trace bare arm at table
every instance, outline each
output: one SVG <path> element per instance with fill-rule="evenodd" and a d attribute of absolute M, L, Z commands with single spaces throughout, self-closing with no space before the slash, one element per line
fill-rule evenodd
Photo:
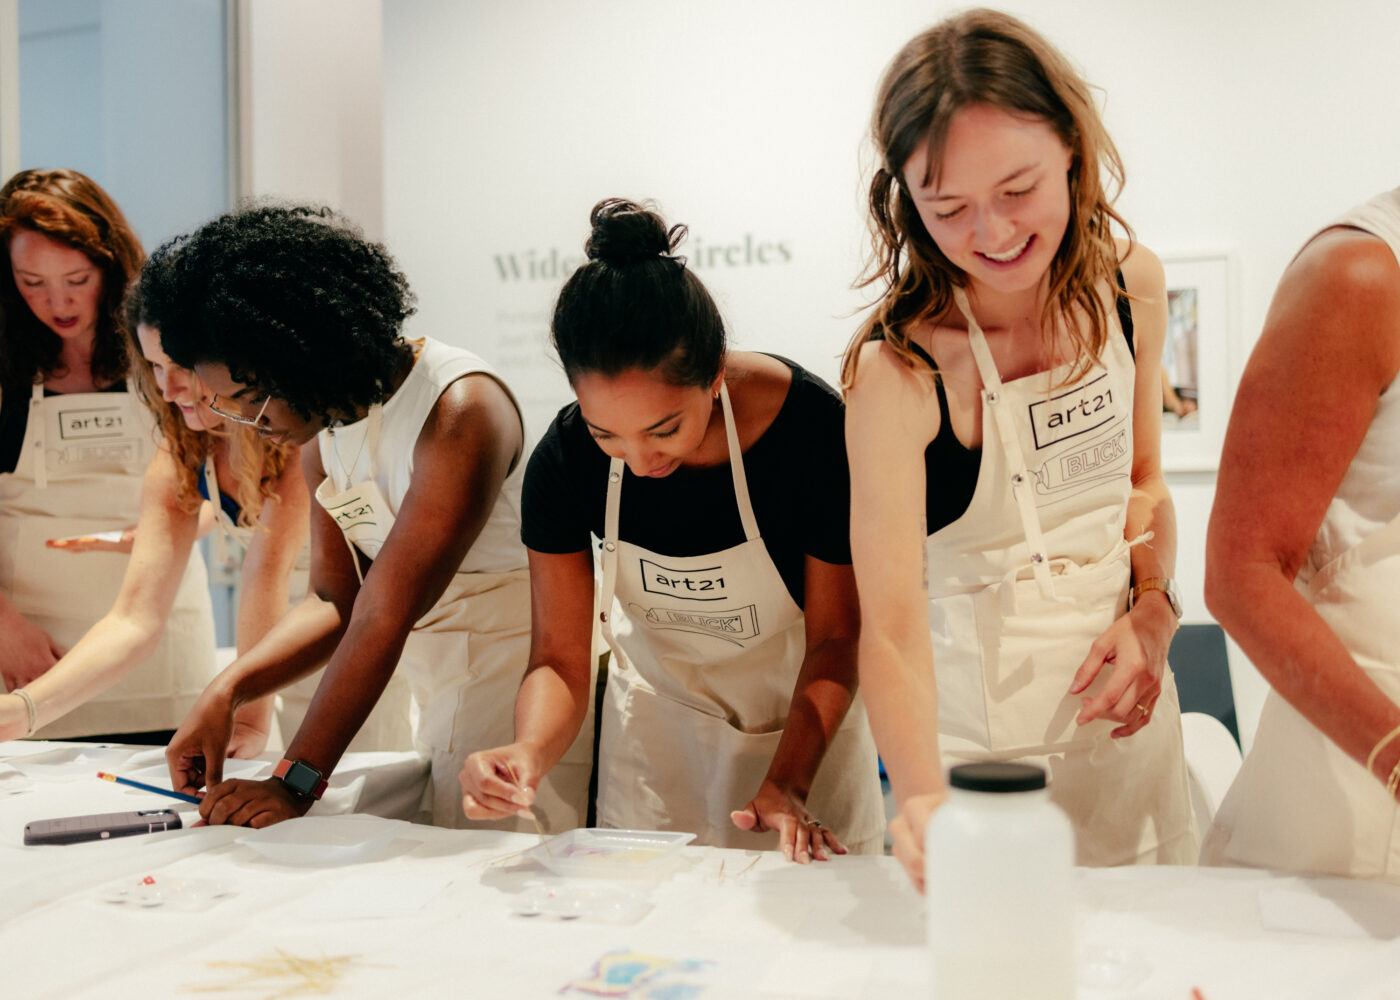
<path fill-rule="evenodd" d="M 1206 597 L 1211 611 L 1278 693 L 1350 756 L 1362 764 L 1379 739 L 1400 724 L 1400 707 L 1385 696 L 1359 667 L 1339 639 L 1293 585 L 1326 512 L 1375 415 L 1381 392 L 1393 383 L 1400 368 L 1400 270 L 1391 251 L 1379 239 L 1351 230 L 1331 230 L 1311 242 L 1286 269 L 1241 383 L 1228 430 L 1208 535 Z M 1378 756 L 1374 774 L 1383 781 L 1400 760 L 1400 740 L 1395 740 Z"/>
<path fill-rule="evenodd" d="M 207 782 L 211 786 L 222 780 L 222 765 L 235 734 L 236 721 L 245 707 L 313 672 L 331 656 L 344 633 L 359 588 L 358 579 L 342 531 L 320 505 L 308 503 L 311 540 L 310 586 L 306 596 L 208 685 L 168 746 L 166 756 L 174 787 L 191 795 Z M 300 470 L 308 496 L 325 476 L 317 447 L 302 448 Z"/>
<path fill-rule="evenodd" d="M 854 698 L 857 686 L 857 647 L 860 630 L 860 609 L 852 566 L 828 563 L 809 555 L 805 557 L 804 609 L 806 646 L 782 736 L 764 780 L 749 804 L 730 817 L 739 828 L 776 830 L 780 849 L 788 859 L 804 863 L 828 858 L 828 850 L 846 854 L 846 847 L 835 833 L 807 811 L 806 805 L 812 784 L 825 755 Z"/>
<path fill-rule="evenodd" d="M 1142 244 L 1135 244 L 1121 265 L 1131 302 L 1135 351 L 1132 482 L 1124 533 L 1129 541 L 1150 531 L 1152 539 L 1133 548 L 1130 553 L 1133 582 L 1175 576 L 1177 536 L 1174 508 L 1161 466 L 1161 360 L 1168 315 L 1164 271 L 1158 258 Z M 1083 691 L 1106 665 L 1113 671 L 1109 683 L 1097 697 L 1085 700 L 1077 721 L 1082 725 L 1103 717 L 1121 724 L 1110 733 L 1116 739 L 1130 736 L 1149 723 L 1166 668 L 1168 649 L 1179 623 L 1165 594 L 1159 590 L 1145 591 L 1139 600 L 1092 644 L 1069 689 L 1071 694 Z M 1126 241 L 1120 241 L 1120 250 L 1127 251 Z"/>
<path fill-rule="evenodd" d="M 245 553 L 241 570 L 236 636 L 237 653 L 242 655 L 253 649 L 288 612 L 290 575 L 308 536 L 309 495 L 299 458 L 295 452 L 289 457 L 273 489 L 275 495 L 264 500 L 256 529 Z M 254 757 L 265 749 L 273 708 L 273 695 L 266 695 L 243 704 L 235 714 L 233 739 L 228 749 L 229 757 Z"/>
<path fill-rule="evenodd" d="M 485 374 L 469 374 L 455 381 L 440 395 L 415 444 L 413 479 L 390 532 L 356 596 L 347 629 L 331 658 L 302 725 L 287 747 L 287 755 L 329 775 L 380 696 L 394 670 L 412 626 L 436 605 L 490 516 L 504 482 L 515 463 L 522 460 L 523 432 L 516 406 L 500 383 Z M 262 826 L 304 812 L 310 803 L 294 800 L 281 783 L 271 779 L 261 782 L 227 781 L 207 794 L 200 812 L 210 823 Z"/>
<path fill-rule="evenodd" d="M 529 550 L 532 604 L 532 633 L 529 663 L 515 703 L 515 743 L 483 750 L 467 756 L 460 774 L 465 815 L 476 820 L 499 819 L 519 812 L 532 804 L 538 783 L 567 751 L 578 734 L 592 698 L 592 618 L 594 607 L 594 582 L 592 556 L 588 550 L 573 553 L 553 554 Z"/>
<path fill-rule="evenodd" d="M 901 813 L 891 825 L 896 851 L 912 880 L 921 885 L 923 826 L 946 792 L 938 744 L 938 705 L 928 613 L 928 587 L 925 467 L 924 453 L 941 423 L 934 386 L 929 376 L 911 369 L 882 341 L 862 346 L 855 381 L 847 395 L 846 435 L 851 474 L 852 506 L 851 522 L 853 566 L 860 597 L 861 629 L 858 646 L 860 684 L 877 745 L 886 765 Z"/>
<path fill-rule="evenodd" d="M 119 681 L 154 650 L 159 642 L 186 568 L 195 538 L 197 516 L 179 507 L 176 464 L 167 450 L 160 448 L 147 466 L 142 487 L 139 531 L 114 605 L 57 663 L 25 687 L 37 706 L 39 727 L 52 722 Z M 13 698 L 3 698 L 7 709 L 0 717 L 0 740 L 24 736 L 23 708 L 20 704 L 20 729 L 13 732 Z"/>

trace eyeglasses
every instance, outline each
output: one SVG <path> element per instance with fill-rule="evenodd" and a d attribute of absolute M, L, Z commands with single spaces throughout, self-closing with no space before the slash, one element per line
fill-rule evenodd
<path fill-rule="evenodd" d="M 221 406 L 218 402 L 220 398 L 218 394 L 213 394 L 207 404 L 210 411 L 227 420 L 237 424 L 258 428 L 264 427 L 264 414 L 271 399 L 270 395 L 265 397 L 261 407 L 256 414 L 251 417 L 224 407 L 230 404 L 234 404 L 238 401 L 230 399 L 226 401 L 225 406 Z"/>

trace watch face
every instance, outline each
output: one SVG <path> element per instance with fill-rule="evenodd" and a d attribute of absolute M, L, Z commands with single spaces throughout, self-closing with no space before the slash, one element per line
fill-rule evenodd
<path fill-rule="evenodd" d="M 282 779 L 285 785 L 294 792 L 300 795 L 307 796 L 313 794 L 320 781 L 321 775 L 315 769 L 301 761 L 293 761 Z"/>

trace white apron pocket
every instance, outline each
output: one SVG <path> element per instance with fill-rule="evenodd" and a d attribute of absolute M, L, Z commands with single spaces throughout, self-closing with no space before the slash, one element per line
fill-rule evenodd
<path fill-rule="evenodd" d="M 1090 742 L 1104 737 L 1117 723 L 1103 719 L 1080 727 L 1075 721 L 1084 698 L 1095 696 L 1108 686 L 1114 668 L 1106 664 L 1086 691 L 1070 696 L 1068 688 L 1094 642 L 1125 611 L 1129 576 L 1127 549 L 1119 557 L 1082 567 L 1066 564 L 1052 567 L 1055 597 L 1045 598 L 1035 580 L 1016 579 L 975 594 L 975 615 L 987 707 L 988 749 L 998 754 Z"/>
<path fill-rule="evenodd" d="M 747 805 L 762 782 L 782 735 L 781 728 L 759 733 L 744 733 L 723 720 L 653 693 L 638 684 L 620 684 L 614 687 L 610 678 L 608 702 L 612 725 L 605 724 L 604 745 L 600 754 L 599 824 L 606 827 L 695 832 L 697 845 L 771 849 L 772 833 L 750 834 L 736 829 L 728 814 Z"/>

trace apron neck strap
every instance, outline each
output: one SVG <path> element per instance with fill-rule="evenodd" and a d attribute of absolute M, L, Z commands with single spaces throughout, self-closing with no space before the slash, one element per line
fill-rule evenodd
<path fill-rule="evenodd" d="M 32 460 L 33 479 L 37 488 L 42 490 L 48 487 L 47 477 L 46 420 L 44 410 L 44 388 L 42 382 L 37 382 L 32 385 L 31 399 L 28 423 L 28 450 Z"/>
<path fill-rule="evenodd" d="M 1027 466 L 1013 419 L 1013 412 L 983 332 L 972 311 L 964 289 L 956 286 L 953 290 L 954 301 L 968 322 L 969 343 L 983 382 L 984 411 L 992 414 L 992 425 L 1004 452 L 1019 517 L 1030 552 L 1031 568 L 1041 594 L 1048 599 L 1053 599 L 1055 595 L 1044 538 L 1034 500 L 1035 476 Z"/>
<path fill-rule="evenodd" d="M 618 555 L 621 491 L 625 465 L 621 458 L 613 458 L 609 465 L 604 524 L 601 598 L 599 606 L 603 633 L 606 639 L 612 640 L 610 614 L 616 587 Z M 732 479 L 740 516 L 747 541 L 751 542 L 761 538 L 750 498 L 740 445 L 727 387 L 722 381 L 719 396 L 722 406 Z"/>
<path fill-rule="evenodd" d="M 236 533 L 237 525 L 224 509 L 222 496 L 217 476 L 215 459 L 212 448 L 206 454 L 203 472 L 208 500 L 214 512 L 215 521 L 222 527 L 231 534 Z"/>
<path fill-rule="evenodd" d="M 613 639 L 610 617 L 616 586 L 618 556 L 617 552 L 621 486 L 625 465 L 622 459 L 614 458 L 610 461 L 606 499 L 604 533 L 601 558 L 602 564 L 602 582 L 599 606 L 601 628 L 605 639 L 611 644 Z"/>
<path fill-rule="evenodd" d="M 760 536 L 749 493 L 741 449 L 726 383 L 721 382 L 719 395 L 722 406 L 732 477 L 741 520 L 747 541 L 756 541 Z"/>

